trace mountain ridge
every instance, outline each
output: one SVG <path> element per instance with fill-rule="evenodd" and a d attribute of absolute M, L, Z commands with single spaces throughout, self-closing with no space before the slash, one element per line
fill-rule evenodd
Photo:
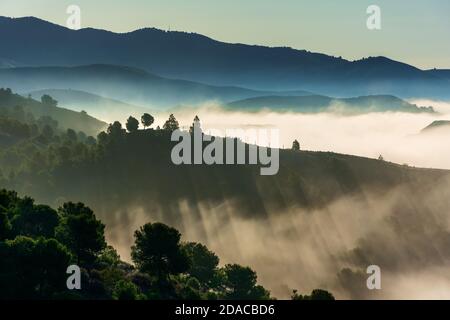
<path fill-rule="evenodd" d="M 76 31 L 35 18 L 2 18 L 0 22 L 0 36 L 7 45 L 1 55 L 6 59 L 14 58 L 20 65 L 31 66 L 42 66 L 49 65 L 72 66 L 100 63 L 122 65 L 139 68 L 163 77 L 187 80 L 221 86 L 236 86 L 259 90 L 283 91 L 300 89 L 336 96 L 349 96 L 373 94 L 391 94 L 402 97 L 413 97 L 420 91 L 424 97 L 446 98 L 450 82 L 446 79 L 404 63 L 384 57 L 371 57 L 354 61 L 349 61 L 338 57 L 285 47 L 271 47 L 221 42 L 199 34 L 175 31 L 165 31 L 154 28 L 144 28 L 125 33 L 118 33 L 91 28 L 81 29 Z"/>
<path fill-rule="evenodd" d="M 347 98 L 337 98 L 320 95 L 306 95 L 304 96 L 270 96 L 250 98 L 232 102 L 227 104 L 227 108 L 254 111 L 258 111 L 268 107 L 270 110 L 287 111 L 291 111 L 307 113 L 330 112 L 353 114 L 373 112 L 381 112 L 392 111 L 417 113 L 421 112 L 434 113 L 433 107 L 420 107 L 414 104 L 411 104 L 397 97 L 389 95 L 376 95 L 362 96 Z"/>

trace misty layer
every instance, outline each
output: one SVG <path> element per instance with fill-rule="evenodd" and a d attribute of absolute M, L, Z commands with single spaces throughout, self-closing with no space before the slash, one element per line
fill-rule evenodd
<path fill-rule="evenodd" d="M 334 291 L 338 298 L 437 299 L 445 298 L 450 292 L 449 272 L 445 269 L 450 259 L 450 240 L 448 210 L 450 206 L 450 179 L 437 180 L 435 188 L 402 186 L 387 190 L 382 194 L 366 193 L 364 198 L 344 196 L 320 209 L 310 210 L 295 206 L 285 210 L 269 210 L 264 218 L 241 217 L 236 214 L 241 208 L 231 200 L 218 203 L 204 201 L 195 205 L 180 200 L 172 209 L 175 217 L 170 219 L 166 208 L 156 207 L 151 211 L 135 208 L 127 212 L 116 213 L 116 223 L 111 222 L 109 237 L 126 258 L 132 238 L 123 230 L 132 230 L 141 224 L 150 221 L 164 221 L 181 229 L 188 240 L 204 242 L 222 257 L 222 263 L 237 261 L 242 264 L 254 266 L 260 276 L 261 283 L 271 289 L 274 295 L 281 298 L 288 298 L 294 287 L 304 292 L 318 286 Z M 382 290 L 374 292 L 367 289 L 366 284 L 367 277 L 366 268 L 373 264 L 380 266 L 382 273 Z"/>
<path fill-rule="evenodd" d="M 418 105 L 432 105 L 438 113 L 407 113 L 393 112 L 373 113 L 354 115 L 344 115 L 340 112 L 313 114 L 302 114 L 291 112 L 275 112 L 267 110 L 256 112 L 225 111 L 217 105 L 207 105 L 199 109 L 183 109 L 177 110 L 177 116 L 182 124 L 189 124 L 197 113 L 201 117 L 203 128 L 223 130 L 227 128 L 276 128 L 280 130 L 280 147 L 290 148 L 295 139 L 299 140 L 301 149 L 306 150 L 328 151 L 377 158 L 382 155 L 385 160 L 407 165 L 422 167 L 450 169 L 450 147 L 448 140 L 450 129 L 425 135 L 420 132 L 434 121 L 450 119 L 450 104 L 444 102 L 426 101 L 417 101 Z"/>

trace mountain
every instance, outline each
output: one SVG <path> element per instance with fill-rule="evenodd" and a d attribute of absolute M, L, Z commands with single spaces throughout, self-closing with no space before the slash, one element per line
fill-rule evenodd
<path fill-rule="evenodd" d="M 78 112 L 43 103 L 32 99 L 23 97 L 8 90 L 0 89 L 0 115 L 4 115 L 8 116 L 11 113 L 18 113 L 19 111 L 14 110 L 17 106 L 22 107 L 24 116 L 22 118 L 26 117 L 26 113 L 31 113 L 34 118 L 38 119 L 42 117 L 50 117 L 58 122 L 58 128 L 65 130 L 70 128 L 76 131 L 82 131 L 87 134 L 95 136 L 107 127 L 107 124 L 83 112 Z"/>
<path fill-rule="evenodd" d="M 433 70 L 428 70 L 427 73 L 434 76 L 444 79 L 448 81 L 450 81 L 450 69 L 431 69 Z"/>
<path fill-rule="evenodd" d="M 381 94 L 388 94 L 405 97 L 450 98 L 450 82 L 441 77 L 406 64 L 383 57 L 372 57 L 356 61 L 351 61 L 322 54 L 284 47 L 270 47 L 220 42 L 199 34 L 180 32 L 170 32 L 146 28 L 127 33 L 117 33 L 89 28 L 76 31 L 32 17 L 20 18 L 12 18 L 0 17 L 0 39 L 2 39 L 2 58 L 15 60 L 18 65 L 35 66 L 72 66 L 92 64 L 102 64 L 125 65 L 144 70 L 165 77 L 188 80 L 220 86 L 239 86 L 261 90 L 280 91 L 302 89 L 333 96 L 351 96 Z"/>
<path fill-rule="evenodd" d="M 100 64 L 74 67 L 31 67 L 0 69 L 0 87 L 8 87 L 20 92 L 28 92 L 45 90 L 49 88 L 58 89 L 69 89 L 91 93 L 133 104 L 156 108 L 166 107 L 181 104 L 197 104 L 212 101 L 227 102 L 240 99 L 272 94 L 288 95 L 293 94 L 299 95 L 308 93 L 303 91 L 275 92 L 258 91 L 235 87 L 225 87 L 211 86 L 184 80 L 174 80 L 160 77 L 142 70 L 126 67 Z"/>
<path fill-rule="evenodd" d="M 33 99 L 39 99 L 45 94 L 49 95 L 58 101 L 59 105 L 68 109 L 76 111 L 84 111 L 98 119 L 120 119 L 126 116 L 133 115 L 137 116 L 150 111 L 145 108 L 129 104 L 121 101 L 108 98 L 82 91 L 66 89 L 44 89 L 46 90 L 34 91 L 28 93 Z"/>
<path fill-rule="evenodd" d="M 352 98 L 333 98 L 325 96 L 315 95 L 309 95 L 307 96 L 289 96 L 285 97 L 277 96 L 271 96 L 251 98 L 233 102 L 228 104 L 226 108 L 233 109 L 256 111 L 266 108 L 273 110 L 302 112 L 306 113 L 329 112 L 334 112 L 352 114 L 372 112 L 384 112 L 388 111 L 407 112 L 417 113 L 418 112 L 434 112 L 433 107 L 420 107 L 393 96 L 380 95 L 374 96 L 364 96 Z"/>
<path fill-rule="evenodd" d="M 434 132 L 438 130 L 443 130 L 441 129 L 448 130 L 450 133 L 450 121 L 443 120 L 439 120 L 433 122 L 422 130 L 421 132 L 424 133 Z"/>

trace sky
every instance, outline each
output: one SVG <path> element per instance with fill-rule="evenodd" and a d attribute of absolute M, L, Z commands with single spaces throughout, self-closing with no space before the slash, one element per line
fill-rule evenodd
<path fill-rule="evenodd" d="M 327 0 L 133 0 L 123 1 L 111 0 L 0 0 L 0 15 L 12 17 L 35 16 L 64 26 L 68 17 L 66 10 L 69 5 L 78 5 L 81 10 L 82 27 L 91 27 L 105 29 L 117 32 L 126 32 L 145 27 L 150 27 L 199 33 L 221 41 L 236 43 L 256 44 L 272 46 L 285 46 L 338 56 L 351 60 L 359 59 L 363 57 L 383 55 L 424 69 L 433 68 L 450 68 L 450 1 L 446 0 L 409 1 L 405 0 L 347 0 L 343 1 Z M 370 30 L 365 26 L 368 16 L 366 12 L 368 5 L 378 5 L 381 10 L 381 30 Z"/>

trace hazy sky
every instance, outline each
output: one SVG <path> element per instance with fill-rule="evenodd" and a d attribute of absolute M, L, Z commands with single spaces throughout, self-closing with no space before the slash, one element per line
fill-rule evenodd
<path fill-rule="evenodd" d="M 123 1 L 98 0 L 0 0 L 0 15 L 17 17 L 33 15 L 60 24 L 65 24 L 67 19 L 66 9 L 68 5 L 74 4 L 80 6 L 82 15 L 82 26 L 100 28 L 120 32 L 125 32 L 144 27 L 151 27 L 200 33 L 222 41 L 275 46 L 287 46 L 340 56 L 352 60 L 367 56 L 383 55 L 424 68 L 438 67 L 450 69 L 450 1 L 446 0 L 409 1 L 405 0 L 347 0 L 343 1 L 327 0 L 134 0 Z M 366 28 L 366 8 L 372 4 L 380 5 L 382 16 L 382 29 L 378 31 L 371 31 Z"/>

